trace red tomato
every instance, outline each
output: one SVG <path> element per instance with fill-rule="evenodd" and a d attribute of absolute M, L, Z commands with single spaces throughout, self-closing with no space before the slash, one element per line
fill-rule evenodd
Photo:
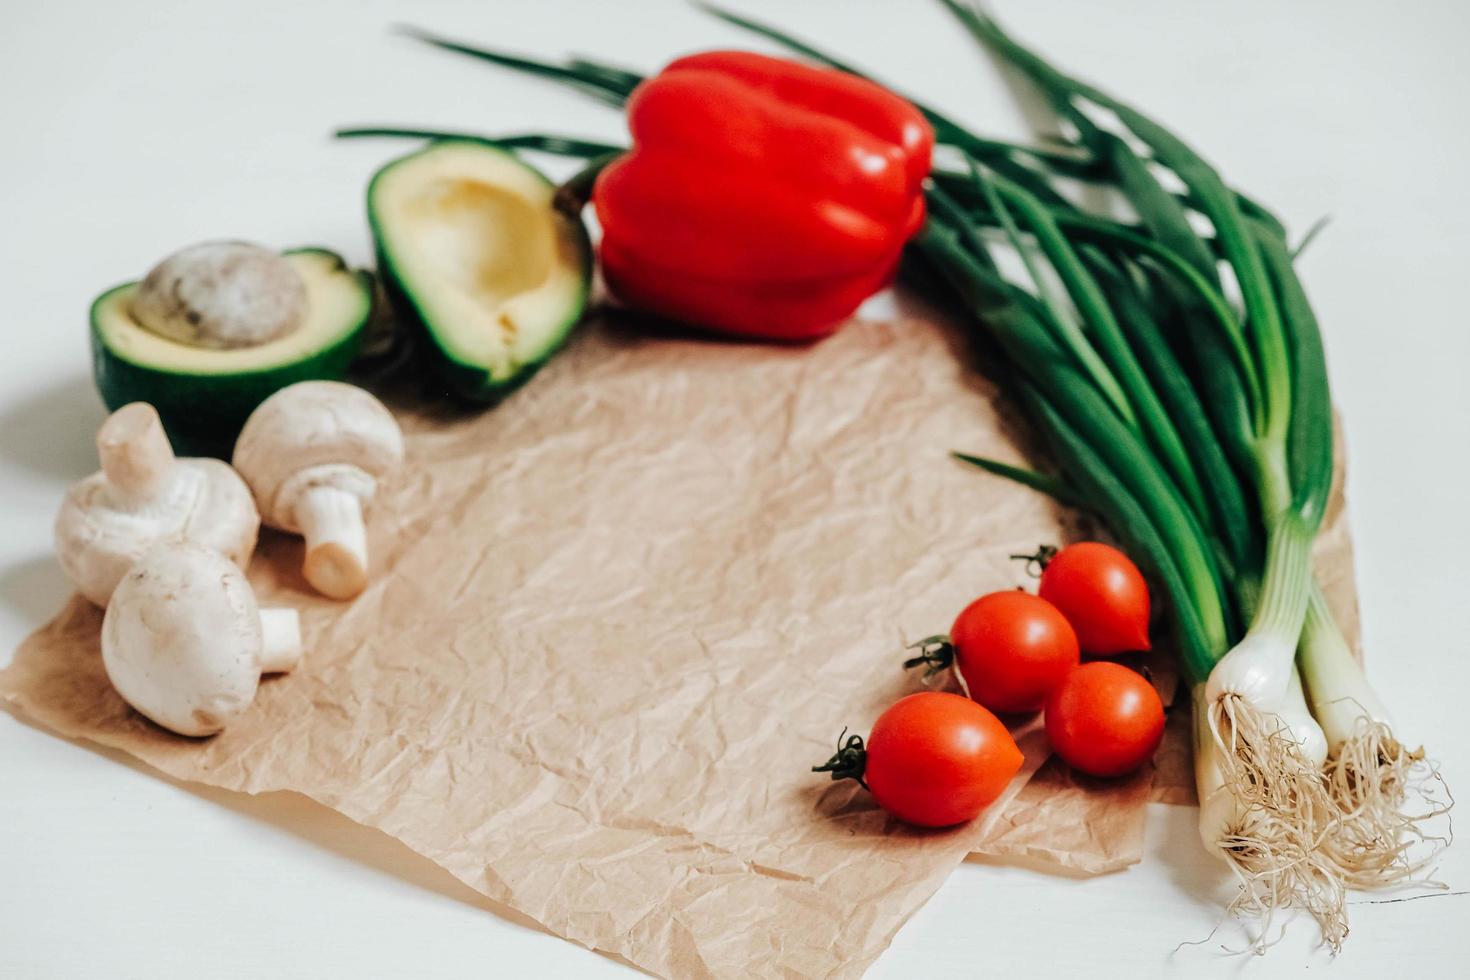
<path fill-rule="evenodd" d="M 1147 586 L 1139 570 L 1127 556 L 1113 547 L 1098 542 L 1083 542 L 1065 547 L 1047 563 L 1040 580 L 1039 595 L 1056 606 L 1073 626 L 1082 650 L 1095 655 L 1107 655 L 1150 649 L 1148 630 L 1150 603 Z"/>
<path fill-rule="evenodd" d="M 1022 755 L 1005 726 L 988 710 L 963 696 L 942 692 L 921 692 L 902 698 L 876 719 L 868 739 L 864 778 L 876 802 L 889 813 L 909 823 L 929 827 L 947 826 L 971 820 L 1004 789 L 1021 766 Z"/>
<path fill-rule="evenodd" d="M 1117 663 L 1098 661 L 1085 664 L 1072 671 L 1046 702 L 1045 727 L 1053 749 L 1072 767 L 1095 776 L 1112 777 L 1133 771 L 1151 758 L 1162 737 L 1165 721 L 1163 705 L 1153 686 L 1140 674 Z"/>
<path fill-rule="evenodd" d="M 972 698 L 992 710 L 1003 712 L 1027 712 L 1041 708 L 1049 694 L 1079 662 L 1079 643 L 1071 626 L 1057 608 L 1045 600 L 1018 590 L 988 594 L 974 601 L 959 614 L 949 634 L 956 665 Z"/>

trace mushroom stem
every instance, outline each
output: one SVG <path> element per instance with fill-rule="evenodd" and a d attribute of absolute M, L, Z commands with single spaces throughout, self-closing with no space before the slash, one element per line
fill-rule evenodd
<path fill-rule="evenodd" d="M 150 404 L 135 401 L 120 408 L 106 420 L 97 435 L 97 447 L 102 469 L 109 483 L 125 500 L 142 503 L 159 495 L 174 467 L 175 457 L 157 412 Z"/>
<path fill-rule="evenodd" d="M 367 543 L 361 503 L 356 495 L 332 486 L 318 485 L 307 490 L 297 499 L 294 516 L 305 538 L 304 575 L 310 584 L 324 595 L 336 599 L 348 599 L 360 594 L 367 581 Z"/>
<path fill-rule="evenodd" d="M 291 671 L 299 664 L 302 654 L 302 647 L 299 620 L 296 610 L 289 608 L 261 608 L 260 615 L 263 642 L 260 667 L 262 673 L 282 673 Z"/>

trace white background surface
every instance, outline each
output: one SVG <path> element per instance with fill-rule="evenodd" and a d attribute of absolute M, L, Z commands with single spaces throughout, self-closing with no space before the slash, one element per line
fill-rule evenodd
<path fill-rule="evenodd" d="M 620 137 L 618 116 L 572 94 L 390 37 L 386 27 L 402 20 L 532 53 L 589 52 L 646 70 L 687 49 L 754 43 L 676 2 L 247 2 L 0 0 L 0 332 L 0 660 L 59 607 L 68 590 L 50 555 L 50 522 L 65 483 L 95 468 L 91 437 L 103 414 L 88 375 L 84 315 L 89 298 L 186 242 L 230 235 L 282 246 L 320 242 L 365 263 L 371 254 L 361 203 L 369 173 L 405 145 L 328 140 L 332 126 L 357 122 L 429 123 L 495 132 L 535 129 Z M 1352 454 L 1350 491 L 1371 675 L 1409 733 L 1429 745 L 1463 795 L 1470 786 L 1470 661 L 1465 638 L 1470 335 L 1465 318 L 1470 209 L 1463 169 L 1470 153 L 1463 43 L 1470 38 L 1470 5 L 1454 0 L 1395 5 L 1364 2 L 1007 0 L 998 9 L 1013 28 L 1068 65 L 1152 110 L 1210 153 L 1231 179 L 1278 209 L 1298 232 L 1322 213 L 1335 220 L 1304 261 L 1305 278 L 1322 318 Z M 403 846 L 292 795 L 250 798 L 174 785 L 114 754 L 65 742 L 0 711 L 0 975 L 31 978 L 599 976 L 627 969 L 514 920 Z M 1176 943 L 1208 937 L 1229 887 L 1198 845 L 1190 810 L 1153 807 L 1144 864 L 1102 879 L 1074 880 L 1013 867 L 966 863 L 899 935 L 872 975 L 954 977 L 1004 970 L 1019 975 L 1283 974 L 1329 966 L 1303 921 L 1261 962 L 1218 952 L 1236 933 L 1175 951 Z M 1001 76 L 980 60 L 936 5 L 922 0 L 746 0 L 740 9 L 779 20 L 989 132 L 1020 137 L 1027 131 Z M 1470 894 L 1352 908 L 1353 933 L 1333 975 L 1436 977 L 1459 973 Z M 1470 844 L 1450 851 L 1442 872 L 1453 888 L 1470 889 Z"/>

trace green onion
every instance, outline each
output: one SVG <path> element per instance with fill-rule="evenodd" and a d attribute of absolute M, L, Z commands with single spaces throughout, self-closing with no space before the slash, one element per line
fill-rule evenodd
<path fill-rule="evenodd" d="M 1120 417 L 1131 426 L 1137 424 L 1134 412 L 1118 381 L 1083 335 L 1081 328 L 1066 309 L 1039 271 L 1033 252 L 1022 239 L 1006 200 L 1016 205 L 1048 255 L 1058 265 L 1065 285 L 1072 290 L 1078 263 L 1057 227 L 1036 199 L 1015 185 L 1001 182 L 1004 178 L 986 178 L 977 168 L 974 175 L 1021 258 L 1050 315 L 1049 320 L 1054 330 L 1060 334 L 1068 349 L 1106 397 Z M 1096 325 L 1095 305 L 1098 299 L 1093 291 L 1078 304 L 1094 329 Z M 1067 253 L 1072 264 L 1063 272 L 1057 260 L 1058 252 Z M 1069 282 L 1068 272 L 1074 273 Z"/>

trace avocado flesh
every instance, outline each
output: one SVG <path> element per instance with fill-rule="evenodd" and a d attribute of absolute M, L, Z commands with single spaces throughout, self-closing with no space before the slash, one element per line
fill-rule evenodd
<path fill-rule="evenodd" d="M 91 322 L 94 374 L 104 402 L 111 411 L 133 401 L 148 401 L 158 410 L 178 453 L 227 457 L 240 428 L 257 405 L 275 391 L 300 380 L 342 378 L 362 345 L 372 306 L 371 276 L 349 269 L 339 256 L 322 249 L 300 249 L 283 253 L 301 275 L 307 287 L 307 314 L 292 333 L 259 346 L 225 350 L 194 347 L 150 332 L 133 317 L 130 305 L 138 283 L 127 283 L 103 293 L 92 305 Z"/>
<path fill-rule="evenodd" d="M 445 140 L 386 165 L 370 184 L 368 205 L 383 275 L 392 295 L 424 330 L 440 377 L 459 394 L 477 400 L 495 400 L 521 384 L 560 347 L 585 310 L 590 280 L 591 248 L 582 224 L 552 208 L 554 187 L 544 176 L 508 153 L 481 143 Z"/>
<path fill-rule="evenodd" d="M 138 283 L 129 283 L 104 293 L 93 308 L 93 321 L 102 343 L 115 355 L 137 365 L 186 375 L 230 375 L 290 365 L 331 345 L 363 323 L 371 299 L 360 280 L 332 253 L 316 250 L 300 250 L 284 255 L 302 276 L 307 288 L 307 315 L 294 331 L 260 346 L 226 349 L 196 347 L 153 333 L 135 319 L 130 308 Z"/>

